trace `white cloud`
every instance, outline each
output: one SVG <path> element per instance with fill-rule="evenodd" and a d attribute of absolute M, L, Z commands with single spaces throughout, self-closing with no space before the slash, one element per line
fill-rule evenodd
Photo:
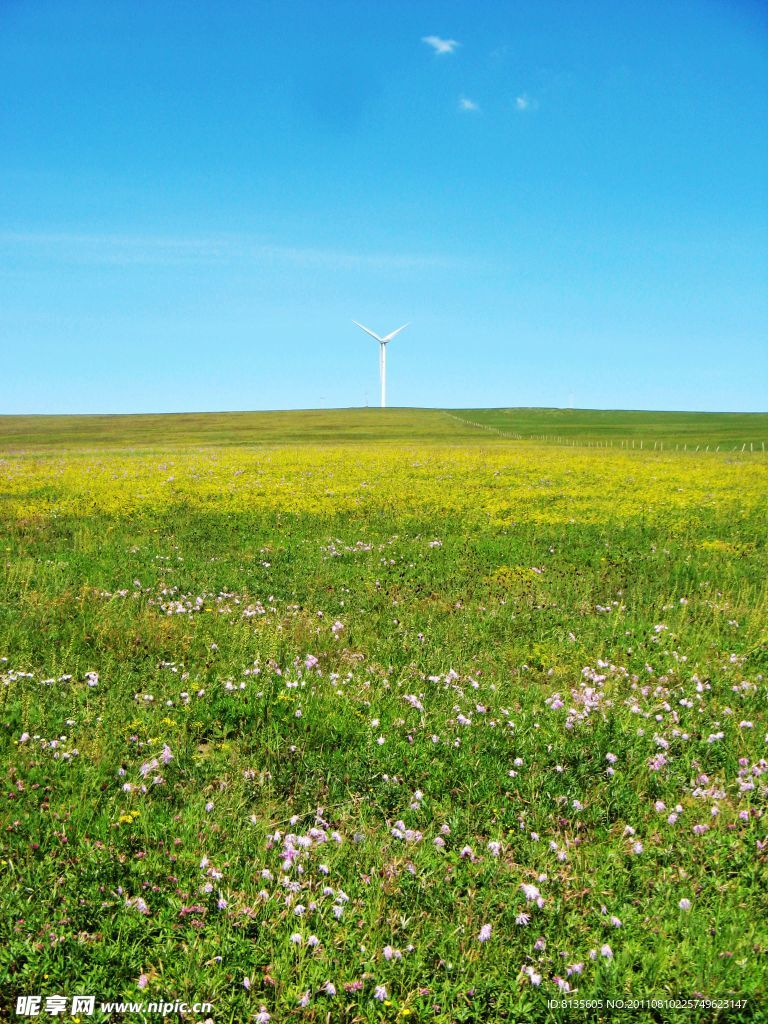
<path fill-rule="evenodd" d="M 310 245 L 270 244 L 258 238 L 241 235 L 222 235 L 205 237 L 151 235 L 26 232 L 0 232 L 0 264 L 4 257 L 17 258 L 25 252 L 38 261 L 42 258 L 66 264 L 111 266 L 196 264 L 279 265 L 336 270 L 357 270 L 364 268 L 386 271 L 441 269 L 464 266 L 462 259 L 436 253 L 364 251 L 315 247 Z"/>
<path fill-rule="evenodd" d="M 109 265 L 199 263 L 218 262 L 226 253 L 226 240 L 220 237 L 177 237 L 160 235 L 86 234 L 59 232 L 0 232 L 0 250 L 11 247 L 17 252 L 29 251 L 44 252 L 47 257 L 75 263 L 95 263 Z"/>
<path fill-rule="evenodd" d="M 422 37 L 422 41 L 433 48 L 436 54 L 450 54 L 454 52 L 457 47 L 461 45 L 458 41 L 451 39 L 444 39 L 435 35 Z"/>
<path fill-rule="evenodd" d="M 515 98 L 515 109 L 521 112 L 530 111 L 536 109 L 537 105 L 536 101 L 534 100 L 526 94 L 521 94 Z"/>
<path fill-rule="evenodd" d="M 466 97 L 461 97 L 459 101 L 459 109 L 463 111 L 479 111 L 479 106 L 477 103 Z"/>

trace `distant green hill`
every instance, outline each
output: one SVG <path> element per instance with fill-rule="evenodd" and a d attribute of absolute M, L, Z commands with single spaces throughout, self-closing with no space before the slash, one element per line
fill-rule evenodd
<path fill-rule="evenodd" d="M 613 441 L 615 445 L 622 441 L 652 443 L 702 445 L 768 445 L 768 413 L 717 413 L 527 408 L 495 409 L 456 410 L 455 415 L 495 431 L 519 435 L 525 439 L 586 441 Z"/>
<path fill-rule="evenodd" d="M 501 443 L 516 439 L 549 443 L 634 443 L 674 445 L 753 446 L 758 449 L 768 441 L 768 414 L 692 413 L 509 408 L 503 409 L 447 410 L 397 408 L 254 412 L 68 416 L 0 416 L 0 450 L 8 452 L 27 448 L 113 446 L 151 447 L 173 445 L 250 445 L 362 443 L 366 442 L 474 444 Z"/>

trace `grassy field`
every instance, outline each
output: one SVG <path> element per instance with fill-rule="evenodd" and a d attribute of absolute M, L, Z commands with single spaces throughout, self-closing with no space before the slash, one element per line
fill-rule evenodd
<path fill-rule="evenodd" d="M 753 1021 L 766 1020 L 768 843 L 766 738 L 768 458 L 732 447 L 766 437 L 765 418 L 643 414 L 570 413 L 581 440 L 624 437 L 625 416 L 643 415 L 645 437 L 723 446 L 720 452 L 574 447 L 513 441 L 474 426 L 480 411 L 354 410 L 339 412 L 152 417 L 5 418 L 0 421 L 3 575 L 0 590 L 0 720 L 5 788 L 0 850 L 0 1016 L 11 1018 L 18 995 L 82 994 L 100 1001 L 210 1001 L 214 1009 L 186 1014 L 186 1021 L 326 1022 Z M 549 1006 L 548 1000 L 711 999 L 723 1007 L 583 1011 Z M 488 426 L 523 433 L 523 413 L 485 410 Z M 561 436 L 565 426 L 538 430 L 546 411 L 532 410 L 527 432 Z M 126 1009 L 108 1019 L 159 1019 Z"/>
<path fill-rule="evenodd" d="M 601 442 L 619 446 L 622 442 L 653 447 L 654 443 L 672 447 L 720 447 L 724 450 L 744 446 L 765 451 L 768 446 L 768 414 L 705 413 L 669 412 L 660 413 L 636 411 L 543 409 L 483 409 L 455 411 L 457 416 L 500 432 L 517 434 L 524 439 L 545 439 L 551 442 Z"/>
<path fill-rule="evenodd" d="M 0 452 L 42 447 L 121 446 L 236 445 L 314 443 L 322 444 L 443 442 L 448 444 L 483 443 L 514 433 L 525 439 L 545 438 L 548 442 L 609 443 L 619 447 L 623 441 L 653 447 L 654 442 L 680 448 L 685 445 L 727 449 L 744 445 L 762 451 L 768 443 L 768 414 L 686 413 L 543 409 L 497 409 L 463 410 L 366 408 L 341 410 L 309 410 L 288 412 L 196 413 L 130 416 L 0 416 Z"/>

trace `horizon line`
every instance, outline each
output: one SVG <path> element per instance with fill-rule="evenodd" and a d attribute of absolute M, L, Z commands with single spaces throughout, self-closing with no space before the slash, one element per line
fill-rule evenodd
<path fill-rule="evenodd" d="M 768 410 L 720 410 L 637 408 L 554 406 L 405 406 L 390 406 L 383 409 L 374 405 L 356 406 L 345 406 L 253 409 L 223 409 L 129 412 L 72 412 L 62 413 L 48 412 L 0 413 L 0 419 L 43 418 L 129 418 L 168 416 L 198 416 L 272 414 L 287 413 L 321 413 L 362 411 L 367 410 L 378 415 L 401 411 L 467 412 L 474 411 L 535 412 L 615 413 L 714 416 L 768 416 Z"/>

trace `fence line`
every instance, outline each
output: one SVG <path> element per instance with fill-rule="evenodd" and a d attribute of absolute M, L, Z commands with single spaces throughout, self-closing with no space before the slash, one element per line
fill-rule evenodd
<path fill-rule="evenodd" d="M 502 430 L 489 424 L 473 421 L 445 411 L 446 415 L 460 423 L 484 430 L 499 436 L 516 440 L 534 440 L 576 447 L 607 448 L 618 447 L 628 449 L 644 450 L 644 439 L 622 439 L 594 440 L 567 438 L 559 435 L 539 434 L 523 434 Z M 721 452 L 721 443 L 714 446 L 698 444 L 689 448 L 687 442 L 674 444 L 674 451 L 709 452 Z M 737 443 L 730 451 L 744 453 L 765 452 L 765 441 L 760 442 L 744 442 L 740 449 Z M 653 440 L 653 450 L 664 451 L 665 446 L 663 441 Z M 673 450 L 671 441 L 667 446 L 667 451 Z M 651 450 L 649 439 L 647 450 Z M 723 450 L 729 450 L 726 445 Z"/>

